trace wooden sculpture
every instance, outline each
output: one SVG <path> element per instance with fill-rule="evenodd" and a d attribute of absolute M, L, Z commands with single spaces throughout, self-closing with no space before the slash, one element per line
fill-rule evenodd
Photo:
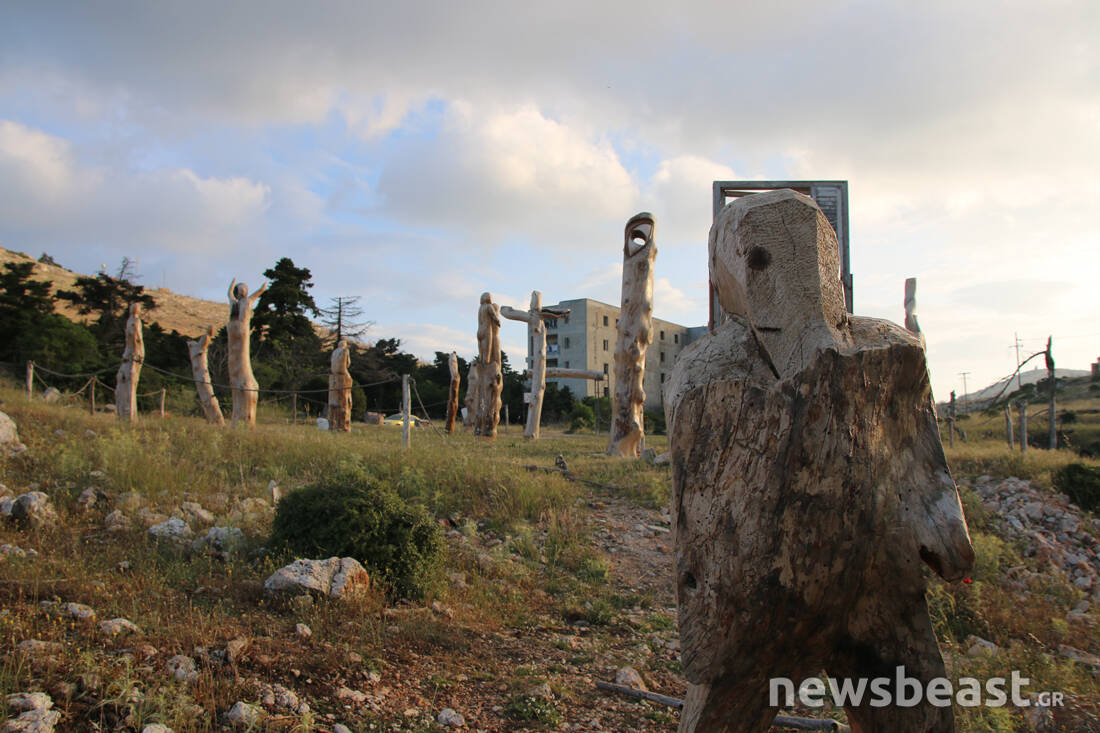
<path fill-rule="evenodd" d="M 328 404 L 328 417 L 330 430 L 345 432 L 351 432 L 352 392 L 352 378 L 349 372 L 350 362 L 350 354 L 346 339 L 341 339 L 331 354 L 331 371 L 329 379 Z"/>
<path fill-rule="evenodd" d="M 655 220 L 651 214 L 642 212 L 627 221 L 624 238 L 621 308 L 614 362 L 615 379 L 610 436 L 607 454 L 632 458 L 638 455 L 644 432 L 643 414 L 646 395 L 644 388 L 645 361 L 647 348 L 653 341 L 652 315 L 653 305 L 653 267 L 657 252 L 655 244 Z"/>
<path fill-rule="evenodd" d="M 137 386 L 141 369 L 145 356 L 141 318 L 141 304 L 135 303 L 130 306 L 125 329 L 125 347 L 121 364 L 116 376 L 115 396 L 116 400 L 116 411 L 118 418 L 132 422 L 137 418 Z"/>
<path fill-rule="evenodd" d="M 502 375 L 499 333 L 501 320 L 498 306 L 492 302 L 490 293 L 486 292 L 481 295 L 478 317 L 479 373 L 479 393 L 475 434 L 490 440 L 495 440 L 501 407 Z"/>
<path fill-rule="evenodd" d="M 500 307 L 500 315 L 506 318 L 526 323 L 528 327 L 528 341 L 531 346 L 531 388 L 524 437 L 534 439 L 539 438 L 541 414 L 545 387 L 546 371 L 546 334 L 545 321 L 565 317 L 570 313 L 569 309 L 543 308 L 541 291 L 532 291 L 529 311 L 521 311 L 505 306 Z"/>
<path fill-rule="evenodd" d="M 195 385 L 199 401 L 202 407 L 205 419 L 210 423 L 224 425 L 224 419 L 210 379 L 207 354 L 210 343 L 214 337 L 214 329 L 211 325 L 205 333 L 197 340 L 187 342 Z"/>
<path fill-rule="evenodd" d="M 458 399 L 460 384 L 460 379 L 457 354 L 453 351 L 448 362 L 450 377 L 450 382 L 448 400 L 448 405 L 446 419 L 446 430 L 447 434 L 453 434 L 458 410 Z"/>
<path fill-rule="evenodd" d="M 680 731 L 767 731 L 777 711 L 769 705 L 769 679 L 783 677 L 798 683 L 823 671 L 834 678 L 894 678 L 898 667 L 923 685 L 946 673 L 927 613 L 922 562 L 948 581 L 960 580 L 975 559 L 956 487 L 950 475 L 938 435 L 923 347 L 914 335 L 893 323 L 846 314 L 835 233 L 813 200 L 787 189 L 739 198 L 721 211 L 710 233 L 710 278 L 728 320 L 683 351 L 665 387 L 673 479 L 676 576 L 683 669 L 689 684 Z M 952 708 L 929 705 L 872 707 L 867 695 L 861 704 L 846 708 L 853 731 L 905 733 L 953 731 Z"/>
<path fill-rule="evenodd" d="M 905 313 L 904 324 L 906 328 L 920 339 L 922 346 L 926 346 L 925 338 L 919 324 L 916 312 L 916 296 L 917 278 L 909 278 L 905 280 L 904 293 L 904 307 Z"/>
<path fill-rule="evenodd" d="M 267 288 L 266 282 L 255 293 L 249 296 L 247 285 L 238 282 L 234 279 L 229 288 L 228 297 L 231 305 L 230 316 L 227 328 L 228 338 L 228 363 L 233 405 L 232 416 L 232 424 L 235 428 L 239 422 L 254 428 L 258 398 L 258 384 L 253 374 L 250 359 L 250 343 L 251 317 L 253 304 Z"/>
<path fill-rule="evenodd" d="M 463 402 L 464 407 L 463 424 L 465 427 L 475 426 L 477 418 L 478 402 L 480 398 L 481 387 L 480 384 L 480 362 L 477 356 L 470 363 L 468 371 L 466 396 Z"/>

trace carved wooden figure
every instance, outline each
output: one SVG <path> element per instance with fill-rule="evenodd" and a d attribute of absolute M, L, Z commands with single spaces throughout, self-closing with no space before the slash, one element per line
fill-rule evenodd
<path fill-rule="evenodd" d="M 924 564 L 950 582 L 962 578 L 975 559 L 956 487 L 949 472 L 938 435 L 923 348 L 916 336 L 891 322 L 846 314 L 835 233 L 813 200 L 787 189 L 743 197 L 722 209 L 710 233 L 711 280 L 728 319 L 682 352 L 665 388 L 672 468 L 677 597 L 684 673 L 689 682 L 680 731 L 767 731 L 777 711 L 769 705 L 769 679 L 783 676 L 798 683 L 821 672 L 843 679 L 896 678 L 896 667 L 923 685 L 946 673 L 926 609 Z M 952 708 L 929 705 L 872 707 L 870 694 L 859 705 L 846 708 L 853 731 L 905 733 L 953 731 Z"/>
<path fill-rule="evenodd" d="M 540 432 L 540 424 L 546 377 L 546 320 L 561 318 L 569 314 L 568 310 L 549 308 L 543 309 L 541 291 L 532 291 L 529 310 L 524 312 L 503 305 L 500 309 L 501 316 L 513 320 L 522 321 L 528 325 L 528 339 L 532 352 L 530 373 L 531 377 L 531 388 L 524 438 L 538 439 Z"/>
<path fill-rule="evenodd" d="M 207 422 L 224 426 L 224 418 L 212 385 L 209 372 L 207 354 L 210 343 L 214 337 L 214 329 L 211 325 L 205 333 L 197 340 L 187 342 L 197 394 Z"/>
<path fill-rule="evenodd" d="M 349 373 L 350 361 L 350 354 L 346 339 L 341 339 L 331 354 L 331 371 L 329 380 L 328 403 L 328 417 L 330 430 L 345 432 L 351 432 L 352 392 L 353 380 Z"/>
<path fill-rule="evenodd" d="M 453 434 L 458 410 L 458 399 L 460 384 L 460 379 L 457 354 L 453 351 L 448 362 L 450 377 L 450 382 L 448 400 L 448 406 L 446 420 L 446 430 L 447 434 Z"/>
<path fill-rule="evenodd" d="M 644 432 L 643 412 L 646 396 L 644 388 L 645 360 L 647 348 L 653 341 L 652 315 L 653 305 L 653 267 L 657 252 L 655 244 L 655 219 L 651 214 L 642 212 L 627 221 L 624 237 L 621 308 L 614 362 L 615 385 L 613 398 L 610 437 L 607 451 L 609 455 L 633 457 L 638 455 Z"/>
<path fill-rule="evenodd" d="M 916 296 L 917 278 L 909 278 L 905 280 L 904 297 L 904 305 L 905 315 L 904 324 L 907 330 L 914 334 L 920 339 L 922 346 L 926 346 L 925 338 L 919 324 L 916 311 Z"/>
<path fill-rule="evenodd" d="M 256 409 L 258 398 L 258 384 L 252 371 L 250 359 L 250 339 L 252 305 L 268 287 L 266 282 L 253 295 L 249 295 L 247 285 L 238 282 L 234 279 L 229 287 L 228 298 L 231 306 L 229 322 L 227 326 L 228 340 L 228 363 L 233 405 L 232 416 L 232 424 L 235 428 L 240 421 L 251 428 L 255 425 Z"/>
<path fill-rule="evenodd" d="M 125 347 L 121 364 L 116 376 L 116 387 L 115 392 L 117 417 L 132 422 L 137 418 L 137 407 L 136 402 L 138 381 L 145 355 L 142 327 L 140 304 L 135 303 L 130 306 L 128 319 L 125 328 Z"/>
<path fill-rule="evenodd" d="M 498 306 L 492 302 L 490 292 L 481 294 L 478 318 L 479 372 L 479 396 L 475 434 L 490 440 L 495 440 L 500 415 L 502 382 L 501 351 L 499 337 L 501 320 Z"/>
<path fill-rule="evenodd" d="M 480 384 L 480 362 L 477 356 L 470 363 L 468 371 L 466 395 L 463 402 L 465 410 L 463 417 L 463 425 L 467 427 L 474 426 L 477 419 L 478 402 L 480 398 L 481 387 Z"/>

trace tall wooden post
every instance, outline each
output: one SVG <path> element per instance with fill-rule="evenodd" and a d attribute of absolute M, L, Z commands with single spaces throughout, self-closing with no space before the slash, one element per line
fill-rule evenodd
<path fill-rule="evenodd" d="M 949 437 L 949 446 L 953 448 L 954 446 L 954 424 L 956 412 L 956 392 L 952 390 L 950 397 L 948 421 Z"/>
<path fill-rule="evenodd" d="M 214 326 L 209 326 L 206 332 L 199 339 L 187 342 L 194 381 L 198 398 L 206 421 L 211 424 L 224 425 L 224 420 L 217 397 L 215 395 L 209 372 L 207 354 L 209 345 L 214 338 Z"/>
<path fill-rule="evenodd" d="M 162 388 L 160 392 L 159 409 L 159 415 L 162 419 L 166 417 L 165 406 L 166 393 L 166 389 Z"/>
<path fill-rule="evenodd" d="M 614 363 L 616 381 L 613 400 L 611 426 L 607 454 L 631 458 L 638 455 L 644 429 L 643 417 L 645 398 L 644 382 L 646 350 L 653 340 L 652 324 L 654 267 L 657 250 L 655 244 L 655 219 L 651 214 L 643 212 L 636 215 L 627 222 L 624 235 L 621 309 Z"/>
<path fill-rule="evenodd" d="M 137 385 L 145 354 L 139 303 L 131 304 L 125 331 L 126 345 L 121 364 L 116 376 L 116 386 L 115 391 L 117 418 L 133 422 L 137 415 Z"/>
<path fill-rule="evenodd" d="M 532 291 L 529 310 L 525 312 L 505 306 L 501 306 L 500 313 L 504 318 L 525 322 L 528 327 L 528 341 L 531 352 L 531 363 L 529 373 L 531 377 L 531 390 L 525 401 L 528 405 L 524 437 L 535 439 L 539 438 L 542 406 L 544 397 L 546 373 L 546 337 L 545 320 L 565 317 L 570 312 L 553 309 L 543 309 L 541 291 Z"/>
<path fill-rule="evenodd" d="M 33 360 L 28 360 L 26 366 L 26 395 L 29 401 L 33 396 L 33 388 L 34 368 L 35 364 Z"/>
<path fill-rule="evenodd" d="M 1020 424 L 1020 434 L 1019 439 L 1022 454 L 1026 452 L 1028 445 L 1028 427 L 1027 404 L 1026 400 L 1021 400 L 1017 403 L 1020 414 L 1019 418 Z"/>
<path fill-rule="evenodd" d="M 446 430 L 447 434 L 453 434 L 458 411 L 458 400 L 460 384 L 460 379 L 457 354 L 453 351 L 449 359 L 450 385 L 449 390 L 446 423 Z"/>
<path fill-rule="evenodd" d="M 475 424 L 475 434 L 490 440 L 495 439 L 500 417 L 502 382 L 501 351 L 499 336 L 501 317 L 499 307 L 492 302 L 490 293 L 486 292 L 481 295 L 478 316 L 478 326 L 477 335 L 479 347 L 479 394 Z"/>
<path fill-rule="evenodd" d="M 1055 365 L 1052 353 L 1052 337 L 1048 337 L 1047 347 L 1045 357 L 1046 365 L 1048 373 L 1049 387 L 1049 449 L 1054 451 L 1057 447 L 1056 415 L 1055 392 L 1056 388 L 1055 369 Z"/>
<path fill-rule="evenodd" d="M 350 365 L 350 352 L 348 348 L 346 339 L 341 339 L 338 343 L 331 356 L 331 371 L 329 379 L 328 404 L 328 416 L 331 431 L 351 432 L 352 395 L 351 390 L 353 381 L 349 371 Z"/>
<path fill-rule="evenodd" d="M 504 424 L 505 422 L 504 432 L 507 433 L 510 425 L 510 420 L 509 407 L 506 403 L 503 407 L 504 415 Z"/>
<path fill-rule="evenodd" d="M 1004 407 L 1004 413 L 1006 429 L 1006 438 L 1009 450 L 1012 451 L 1014 447 L 1013 423 L 1010 405 L 1006 404 Z"/>
<path fill-rule="evenodd" d="M 410 398 L 409 375 L 402 375 L 402 446 L 407 449 L 410 444 L 410 408 L 411 402 Z"/>
<path fill-rule="evenodd" d="M 93 376 L 90 386 L 90 414 L 94 415 L 96 408 L 96 395 L 95 390 L 96 386 L 97 378 Z"/>

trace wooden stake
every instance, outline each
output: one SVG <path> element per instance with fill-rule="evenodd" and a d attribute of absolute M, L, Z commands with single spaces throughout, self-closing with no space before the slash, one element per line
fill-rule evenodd
<path fill-rule="evenodd" d="M 90 387 L 90 414 L 94 415 L 96 410 L 96 394 L 95 390 L 97 381 L 97 378 L 93 376 L 92 381 Z"/>
<path fill-rule="evenodd" d="M 117 373 L 115 395 L 117 419 L 133 422 L 137 417 L 137 390 L 140 373 L 145 355 L 145 349 L 143 340 L 140 304 L 135 303 L 130 306 L 128 318 L 125 329 L 125 337 L 126 345 L 121 364 Z"/>
<path fill-rule="evenodd" d="M 1021 400 L 1017 403 L 1020 414 L 1020 434 L 1019 438 L 1021 450 L 1021 453 L 1026 453 L 1028 442 L 1028 430 L 1027 401 Z"/>
<path fill-rule="evenodd" d="M 33 360 L 28 360 L 26 367 L 26 395 L 29 401 L 33 396 L 33 388 L 34 368 L 35 364 Z"/>
<path fill-rule="evenodd" d="M 297 393 L 293 391 L 292 396 L 292 425 L 296 425 L 297 405 Z"/>
<path fill-rule="evenodd" d="M 956 394 L 954 390 L 950 393 L 949 414 L 947 419 L 949 436 L 949 446 L 953 448 L 954 446 L 954 424 L 956 412 Z"/>
<path fill-rule="evenodd" d="M 402 446 L 407 449 L 410 445 L 410 408 L 411 402 L 410 398 L 409 375 L 402 375 L 402 412 L 403 426 L 402 435 Z"/>
<path fill-rule="evenodd" d="M 458 400 L 460 385 L 460 379 L 457 354 L 453 351 L 449 359 L 450 385 L 449 389 L 447 415 L 446 418 L 446 430 L 447 434 L 453 434 L 458 412 Z"/>
<path fill-rule="evenodd" d="M 1056 415 L 1055 394 L 1056 387 L 1055 365 L 1052 353 L 1052 337 L 1048 336 L 1047 347 L 1045 357 L 1050 389 L 1049 396 L 1049 450 L 1056 450 L 1057 446 Z"/>
<path fill-rule="evenodd" d="M 507 433 L 510 425 L 510 420 L 509 407 L 506 403 L 503 407 L 504 410 L 505 424 L 504 432 Z"/>
<path fill-rule="evenodd" d="M 616 381 L 613 399 L 610 435 L 607 450 L 608 455 L 633 457 L 638 456 L 644 430 L 643 416 L 645 399 L 644 381 L 646 350 L 653 340 L 652 312 L 653 308 L 653 267 L 657 252 L 655 244 L 655 220 L 651 214 L 643 212 L 634 216 L 626 224 L 624 235 L 621 309 L 614 363 Z"/>
<path fill-rule="evenodd" d="M 163 419 L 166 415 L 165 411 L 165 407 L 166 389 L 162 388 L 160 392 L 159 416 Z"/>
<path fill-rule="evenodd" d="M 1006 429 L 1006 437 L 1008 446 L 1010 451 L 1014 450 L 1014 444 L 1013 423 L 1011 415 L 1011 408 L 1007 403 L 1004 407 L 1004 413 Z"/>

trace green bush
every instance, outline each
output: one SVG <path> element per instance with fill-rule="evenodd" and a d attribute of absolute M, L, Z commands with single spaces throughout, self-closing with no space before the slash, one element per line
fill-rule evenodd
<path fill-rule="evenodd" d="M 664 410 L 660 408 L 647 410 L 644 413 L 644 426 L 646 434 L 651 435 L 664 435 L 666 432 L 666 422 Z"/>
<path fill-rule="evenodd" d="M 572 433 L 591 428 L 594 422 L 594 413 L 592 408 L 585 404 L 578 402 L 574 404 L 570 415 L 571 421 L 567 432 Z"/>
<path fill-rule="evenodd" d="M 1055 473 L 1053 483 L 1056 489 L 1064 493 L 1078 506 L 1088 511 L 1095 511 L 1100 505 L 1100 469 L 1080 463 L 1072 463 L 1064 466 Z"/>
<path fill-rule="evenodd" d="M 395 492 L 378 484 L 378 480 L 360 471 L 342 469 L 306 488 L 289 493 L 277 505 L 271 540 L 273 548 L 287 550 L 301 557 L 320 558 L 335 556 L 356 558 L 378 579 L 389 585 L 394 596 L 421 599 L 435 581 L 442 558 L 444 545 L 441 532 L 435 521 L 422 507 L 409 505 Z"/>

